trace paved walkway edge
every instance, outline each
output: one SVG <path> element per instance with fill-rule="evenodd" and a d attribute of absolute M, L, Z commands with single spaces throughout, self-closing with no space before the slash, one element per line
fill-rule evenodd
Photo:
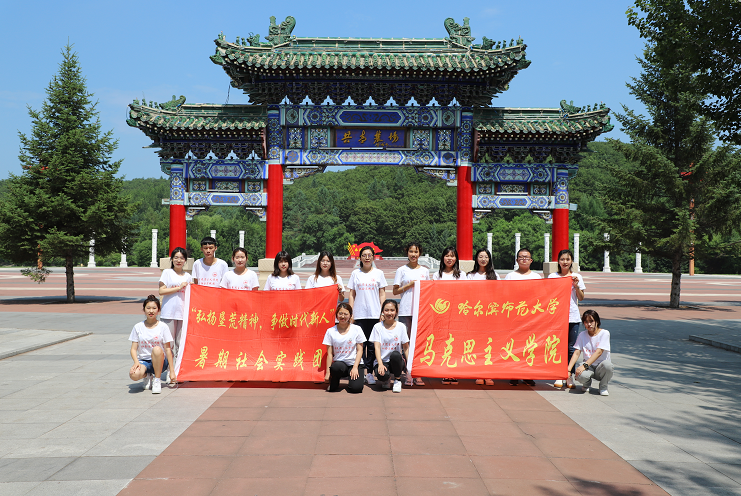
<path fill-rule="evenodd" d="M 697 335 L 690 335 L 689 340 L 712 346 L 718 348 L 738 353 L 741 353 L 741 346 L 734 345 L 720 341 Z"/>
<path fill-rule="evenodd" d="M 0 353 L 0 360 L 21 354 L 33 351 L 50 346 L 58 344 L 82 337 L 94 334 L 91 332 L 81 332 L 75 334 L 71 336 L 45 343 L 42 343 L 24 348 L 18 349 L 3 353 Z"/>

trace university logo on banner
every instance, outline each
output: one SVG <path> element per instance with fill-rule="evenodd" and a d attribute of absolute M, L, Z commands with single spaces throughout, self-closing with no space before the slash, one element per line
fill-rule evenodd
<path fill-rule="evenodd" d="M 176 367 L 178 379 L 188 381 L 222 380 L 237 381 L 244 380 L 323 381 L 325 372 L 325 346 L 321 343 L 327 329 L 335 325 L 336 286 L 305 290 L 281 291 L 242 291 L 189 285 L 186 294 L 182 349 Z"/>
<path fill-rule="evenodd" d="M 449 377 L 479 379 L 561 379 L 567 377 L 568 353 L 568 320 L 572 282 L 571 278 L 512 281 L 419 281 L 415 286 L 414 312 L 412 362 L 407 365 L 414 377 Z"/>

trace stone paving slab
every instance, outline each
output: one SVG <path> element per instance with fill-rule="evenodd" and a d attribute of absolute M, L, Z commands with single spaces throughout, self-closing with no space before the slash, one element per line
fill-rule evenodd
<path fill-rule="evenodd" d="M 28 329 L 0 328 L 0 360 L 5 358 L 35 350 L 92 334 L 89 332 L 59 331 L 52 330 Z"/>

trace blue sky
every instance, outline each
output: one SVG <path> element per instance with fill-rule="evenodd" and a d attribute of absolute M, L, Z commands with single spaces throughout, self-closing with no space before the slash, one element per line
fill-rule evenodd
<path fill-rule="evenodd" d="M 186 96 L 189 103 L 226 103 L 230 81 L 224 72 L 207 58 L 214 52 L 214 40 L 221 31 L 229 41 L 255 33 L 266 36 L 271 14 L 280 22 L 289 14 L 297 19 L 294 36 L 386 37 L 441 38 L 447 36 L 442 21 L 451 16 L 459 23 L 469 16 L 473 36 L 480 42 L 483 35 L 495 40 L 524 38 L 531 66 L 517 75 L 506 92 L 494 101 L 494 105 L 510 107 L 557 107 L 563 98 L 580 106 L 602 102 L 617 111 L 623 103 L 634 109 L 642 109 L 625 87 L 625 82 L 640 72 L 634 57 L 642 53 L 643 45 L 635 29 L 627 25 L 625 12 L 631 3 L 623 1 L 465 1 L 352 2 L 348 1 L 298 2 L 254 2 L 136 1 L 122 2 L 88 1 L 44 2 L 13 2 L 3 6 L 2 52 L 0 56 L 0 178 L 20 172 L 18 131 L 29 133 L 31 122 L 25 106 L 40 109 L 46 87 L 58 68 L 61 48 L 70 40 L 78 54 L 90 91 L 94 93 L 104 130 L 112 130 L 120 145 L 113 158 L 124 160 L 120 173 L 128 177 L 161 177 L 157 156 L 149 149 L 141 149 L 151 143 L 143 133 L 126 125 L 127 105 L 135 98 L 165 102 L 174 94 Z M 228 103 L 247 103 L 247 96 L 232 89 Z M 618 126 L 607 136 L 625 139 Z"/>

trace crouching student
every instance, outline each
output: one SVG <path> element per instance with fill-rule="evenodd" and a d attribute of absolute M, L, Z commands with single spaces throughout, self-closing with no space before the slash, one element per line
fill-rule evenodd
<path fill-rule="evenodd" d="M 348 393 L 362 393 L 364 387 L 365 367 L 360 364 L 362 356 L 363 344 L 366 340 L 365 336 L 361 327 L 350 323 L 352 316 L 352 307 L 346 303 L 340 303 L 335 311 L 338 322 L 335 326 L 327 330 L 323 342 L 327 347 L 327 368 L 325 379 L 329 381 L 328 392 L 335 392 L 340 390 L 339 384 L 341 378 L 349 376 Z"/>
<path fill-rule="evenodd" d="M 593 379 L 599 381 L 599 395 L 608 396 L 608 384 L 614 374 L 614 369 L 610 359 L 610 336 L 609 331 L 600 328 L 601 322 L 598 313 L 593 310 L 586 310 L 581 317 L 586 330 L 580 333 L 576 340 L 575 349 L 570 361 L 568 370 L 572 370 L 577 361 L 583 352 L 583 363 L 579 365 L 574 372 L 575 378 L 581 384 L 584 391 L 589 391 Z"/>
<path fill-rule="evenodd" d="M 382 307 L 381 322 L 376 323 L 373 327 L 369 341 L 373 342 L 375 350 L 375 359 L 374 370 L 376 379 L 381 382 L 384 389 L 393 388 L 393 392 L 400 393 L 402 386 L 400 378 L 404 367 L 402 352 L 407 356 L 409 352 L 409 340 L 405 324 L 396 321 L 399 306 L 395 300 L 386 300 Z"/>
<path fill-rule="evenodd" d="M 159 394 L 161 390 L 161 375 L 164 370 L 169 368 L 170 378 L 173 383 L 177 381 L 174 370 L 174 362 L 171 347 L 173 340 L 169 327 L 157 319 L 161 304 L 155 295 L 149 295 L 144 302 L 143 307 L 146 318 L 143 322 L 137 323 L 132 330 L 129 340 L 133 342 L 130 351 L 134 364 L 131 368 L 129 374 L 132 380 L 137 381 L 144 378 L 144 390 L 151 389 L 153 394 Z"/>

